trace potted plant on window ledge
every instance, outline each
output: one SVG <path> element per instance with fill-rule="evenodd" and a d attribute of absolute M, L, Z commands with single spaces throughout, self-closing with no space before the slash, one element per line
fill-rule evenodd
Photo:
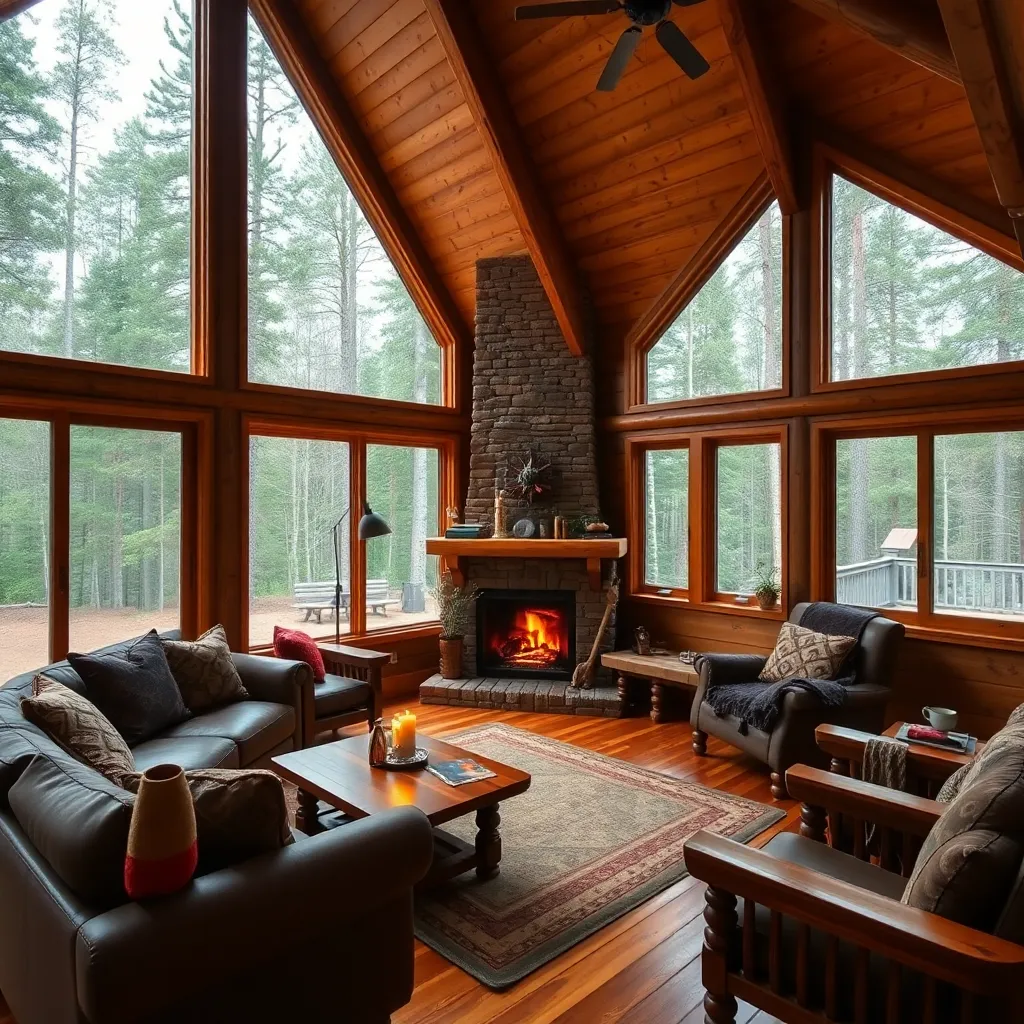
<path fill-rule="evenodd" d="M 777 604 L 780 597 L 780 586 L 778 569 L 773 565 L 767 565 L 763 562 L 759 562 L 755 568 L 753 574 L 755 586 L 754 595 L 761 610 L 772 610 Z"/>
<path fill-rule="evenodd" d="M 478 595 L 478 587 L 456 586 L 450 570 L 444 570 L 431 592 L 437 606 L 437 611 L 442 629 L 439 639 L 441 676 L 445 679 L 462 679 L 462 667 L 464 636 L 470 610 Z"/>

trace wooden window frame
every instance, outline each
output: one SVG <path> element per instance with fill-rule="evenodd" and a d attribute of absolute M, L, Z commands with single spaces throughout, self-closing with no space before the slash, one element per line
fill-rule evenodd
<path fill-rule="evenodd" d="M 245 493 L 249 494 L 250 468 L 250 439 L 254 436 L 340 442 L 349 444 L 349 515 L 347 523 L 352 597 L 350 604 L 349 632 L 342 635 L 343 643 L 355 646 L 365 646 L 398 638 L 440 635 L 439 621 L 428 621 L 414 625 L 380 629 L 367 629 L 364 597 L 366 577 L 365 544 L 358 539 L 359 517 L 356 513 L 366 499 L 366 449 L 370 445 L 434 449 L 438 454 L 438 496 L 437 523 L 443 523 L 445 509 L 456 504 L 460 437 L 437 432 L 416 432 L 382 429 L 369 431 L 340 427 L 326 422 L 287 420 L 271 417 L 245 416 L 242 454 Z M 251 508 L 246 501 L 239 551 L 247 593 L 250 576 L 249 539 Z M 250 645 L 248 605 L 242 618 L 243 639 L 242 648 L 253 653 L 265 653 L 272 650 L 272 644 Z M 332 628 L 329 633 L 313 638 L 320 641 L 333 639 L 334 632 Z"/>
<path fill-rule="evenodd" d="M 837 175 L 880 198 L 1023 273 L 1024 261 L 1014 239 L 983 222 L 938 200 L 830 145 L 818 141 L 812 151 L 812 206 L 811 245 L 812 295 L 811 393 L 824 393 L 882 386 L 890 387 L 933 381 L 953 380 L 1024 371 L 1024 359 L 982 365 L 921 371 L 836 381 L 831 380 L 832 336 L 832 179 Z"/>
<path fill-rule="evenodd" d="M 934 437 L 949 435 L 1024 431 L 1024 404 L 1017 404 L 996 412 L 972 409 L 910 412 L 885 416 L 828 418 L 811 422 L 812 485 L 811 548 L 812 565 L 811 584 L 813 600 L 834 601 L 836 561 L 836 440 L 904 436 L 917 437 L 917 544 L 918 609 L 881 608 L 876 610 L 884 616 L 904 623 L 910 637 L 962 645 L 1024 650 L 1024 615 L 1019 622 L 980 615 L 968 616 L 934 611 Z"/>
<path fill-rule="evenodd" d="M 641 603 L 782 621 L 786 618 L 789 598 L 789 494 L 787 486 L 790 448 L 789 424 L 767 422 L 712 429 L 639 434 L 625 438 L 629 484 L 626 495 L 629 550 L 627 561 L 627 585 L 630 599 Z M 763 610 L 756 604 L 738 604 L 735 595 L 720 592 L 717 587 L 717 453 L 720 448 L 776 442 L 780 447 L 780 481 L 782 564 L 780 568 L 780 599 L 775 608 Z M 645 463 L 647 451 L 685 448 L 689 450 L 688 498 L 689 559 L 687 591 L 673 591 L 667 594 L 644 582 L 645 528 Z"/>
<path fill-rule="evenodd" d="M 781 347 L 780 355 L 781 385 L 777 388 L 657 402 L 649 401 L 647 395 L 647 361 L 649 352 L 657 345 L 667 330 L 694 299 L 763 214 L 777 199 L 766 174 L 762 172 L 683 268 L 655 300 L 631 330 L 626 340 L 627 362 L 628 413 L 651 412 L 788 397 L 791 389 L 790 372 L 792 236 L 792 216 L 782 214 L 782 272 Z"/>
<path fill-rule="evenodd" d="M 4 396 L 0 401 L 0 419 L 24 419 L 48 423 L 50 438 L 49 493 L 50 543 L 48 662 L 63 661 L 69 650 L 70 616 L 70 533 L 71 427 L 80 426 L 169 432 L 181 435 L 180 531 L 179 536 L 179 627 L 185 636 L 197 635 L 200 623 L 209 619 L 211 594 L 204 582 L 210 579 L 210 545 L 203 535 L 202 514 L 210 496 L 209 464 L 213 419 L 208 412 L 124 405 L 116 407 L 83 400 L 57 403 L 50 399 Z M 185 557 L 188 551 L 195 552 L 195 558 Z"/>

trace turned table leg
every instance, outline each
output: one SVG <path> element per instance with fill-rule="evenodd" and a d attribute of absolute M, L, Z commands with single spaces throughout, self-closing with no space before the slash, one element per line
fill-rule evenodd
<path fill-rule="evenodd" d="M 296 829 L 307 835 L 313 836 L 323 830 L 318 818 L 318 800 L 315 795 L 299 788 L 298 793 L 298 805 L 295 818 Z"/>
<path fill-rule="evenodd" d="M 650 718 L 654 723 L 659 724 L 664 721 L 666 712 L 665 705 L 667 697 L 666 688 L 663 684 L 653 681 L 651 682 L 651 703 Z"/>
<path fill-rule="evenodd" d="M 499 864 L 501 857 L 501 839 L 499 829 L 500 821 L 499 806 L 495 804 L 478 810 L 476 816 L 477 833 L 475 843 L 477 857 L 476 874 L 481 879 L 491 879 L 499 873 Z"/>
<path fill-rule="evenodd" d="M 695 755 L 700 756 L 705 756 L 707 752 L 707 733 L 698 729 L 694 729 L 692 736 L 692 749 Z"/>
<path fill-rule="evenodd" d="M 826 829 L 827 825 L 827 816 L 824 808 L 807 804 L 803 804 L 801 811 L 800 835 L 813 840 L 824 843 L 827 841 Z"/>
<path fill-rule="evenodd" d="M 773 797 L 778 800 L 788 799 L 789 794 L 786 785 L 784 774 L 777 772 L 771 772 L 771 793 Z"/>
<path fill-rule="evenodd" d="M 706 1024 L 734 1024 L 738 1002 L 728 989 L 728 975 L 732 966 L 730 959 L 731 938 L 738 921 L 736 897 L 724 890 L 708 887 L 705 894 L 706 904 L 704 914 L 705 926 L 702 959 L 702 974 L 705 988 L 704 1005 Z"/>

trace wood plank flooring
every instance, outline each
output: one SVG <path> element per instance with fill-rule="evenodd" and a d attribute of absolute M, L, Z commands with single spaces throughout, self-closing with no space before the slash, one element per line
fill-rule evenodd
<path fill-rule="evenodd" d="M 414 997 L 393 1018 L 394 1024 L 524 1024 L 703 1024 L 701 972 L 703 884 L 687 877 L 590 937 L 502 993 L 492 991 L 424 945 L 416 944 Z M 437 706 L 392 704 L 386 714 L 408 707 L 417 714 L 420 728 L 438 736 L 487 721 L 500 721 L 707 786 L 772 805 L 767 769 L 711 737 L 706 759 L 692 755 L 690 725 L 683 723 L 654 724 L 647 718 L 616 720 L 569 716 L 494 712 Z M 786 818 L 753 840 L 752 845 L 761 846 L 779 831 L 798 827 L 799 806 L 785 801 Z M 769 1024 L 776 1019 L 742 1004 L 736 1024 Z M 0 996 L 0 1024 L 16 1023 Z"/>

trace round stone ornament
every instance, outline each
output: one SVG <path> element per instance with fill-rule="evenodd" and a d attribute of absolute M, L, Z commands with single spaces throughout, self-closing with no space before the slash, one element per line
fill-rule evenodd
<path fill-rule="evenodd" d="M 514 536 L 521 539 L 525 539 L 533 537 L 536 529 L 535 523 L 530 519 L 524 518 L 519 520 L 514 524 L 512 532 Z"/>

